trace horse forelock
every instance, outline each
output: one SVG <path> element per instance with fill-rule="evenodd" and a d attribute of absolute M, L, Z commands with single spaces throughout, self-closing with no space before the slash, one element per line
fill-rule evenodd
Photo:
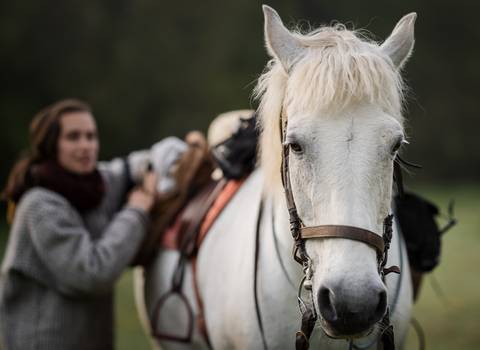
<path fill-rule="evenodd" d="M 365 38 L 360 31 L 347 30 L 342 24 L 319 28 L 307 34 L 293 33 L 303 48 L 288 75 L 280 63 L 274 58 L 268 63 L 264 73 L 260 76 L 253 95 L 260 100 L 259 113 L 259 127 L 261 131 L 260 150 L 261 165 L 265 174 L 267 190 L 277 191 L 281 184 L 280 178 L 281 156 L 281 142 L 279 120 L 282 109 L 292 106 L 296 110 L 307 112 L 321 111 L 335 113 L 357 102 L 367 102 L 379 105 L 382 109 L 402 122 L 402 107 L 405 87 L 400 74 L 391 61 L 381 50 L 378 44 Z"/>

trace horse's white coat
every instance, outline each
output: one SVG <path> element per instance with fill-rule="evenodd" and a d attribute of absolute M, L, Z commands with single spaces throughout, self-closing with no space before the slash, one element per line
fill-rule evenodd
<path fill-rule="evenodd" d="M 401 111 L 403 85 L 398 71 L 412 51 L 414 14 L 404 17 L 383 45 L 362 41 L 353 33 L 341 27 L 320 29 L 307 37 L 287 31 L 273 9 L 265 7 L 267 48 L 274 58 L 270 63 L 268 71 L 260 78 L 257 94 L 262 97 L 260 112 L 262 120 L 262 167 L 250 177 L 213 226 L 198 255 L 198 283 L 205 307 L 207 326 L 214 349 L 262 349 L 262 344 L 253 300 L 254 253 L 255 229 L 260 199 L 264 192 L 265 208 L 260 230 L 259 301 L 269 349 L 291 349 L 300 320 L 296 302 L 296 289 L 302 272 L 291 257 L 292 242 L 289 231 L 288 216 L 279 179 L 280 136 L 278 119 L 282 110 L 288 118 L 287 142 L 301 146 L 301 152 L 290 152 L 290 165 L 293 191 L 300 216 L 306 226 L 329 224 L 358 226 L 381 234 L 383 218 L 390 212 L 394 146 L 404 139 Z M 307 241 L 307 251 L 313 261 L 313 291 L 316 296 L 321 285 L 328 284 L 341 285 L 352 306 L 360 310 L 372 286 L 381 287 L 374 250 L 363 243 L 342 239 L 325 239 Z M 388 302 L 391 308 L 396 341 L 399 346 L 403 343 L 410 316 L 412 297 L 406 253 L 395 229 L 388 263 L 401 265 L 402 276 L 387 275 Z M 146 274 L 145 301 L 147 310 L 150 314 L 156 300 L 169 288 L 172 269 L 176 258 L 176 253 L 161 252 Z M 345 349 L 349 346 L 345 340 L 331 340 L 318 328 L 312 339 L 312 348 Z M 175 304 L 163 316 L 162 326 L 176 331 L 185 329 L 185 319 L 175 311 Z M 190 276 L 187 270 L 185 290 L 194 305 Z M 168 349 L 193 347 L 166 342 L 161 345 Z M 358 344 L 370 342 L 379 331 L 374 331 L 371 335 L 357 340 Z M 194 347 L 205 348 L 197 332 Z"/>

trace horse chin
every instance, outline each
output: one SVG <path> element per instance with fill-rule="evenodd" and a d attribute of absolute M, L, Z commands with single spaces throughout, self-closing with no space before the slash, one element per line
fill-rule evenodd
<path fill-rule="evenodd" d="M 321 323 L 321 327 L 324 332 L 329 338 L 336 339 L 356 339 L 365 337 L 369 335 L 373 332 L 374 327 L 372 327 L 364 331 L 358 332 L 351 334 L 346 334 L 337 330 L 326 321 L 322 318 L 320 319 Z"/>

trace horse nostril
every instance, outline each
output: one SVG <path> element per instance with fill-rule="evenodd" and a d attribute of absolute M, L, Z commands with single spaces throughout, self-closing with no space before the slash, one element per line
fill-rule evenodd
<path fill-rule="evenodd" d="M 330 290 L 330 289 L 325 287 L 321 287 L 319 291 L 318 298 L 319 306 L 319 310 L 323 318 L 328 322 L 333 322 L 337 320 L 337 316 L 336 311 L 333 305 L 333 300 L 332 302 L 333 295 Z"/>
<path fill-rule="evenodd" d="M 382 290 L 384 291 L 379 292 L 379 298 L 377 306 L 374 313 L 374 317 L 376 320 L 380 320 L 384 315 L 386 311 L 387 305 L 387 296 L 386 291 Z"/>

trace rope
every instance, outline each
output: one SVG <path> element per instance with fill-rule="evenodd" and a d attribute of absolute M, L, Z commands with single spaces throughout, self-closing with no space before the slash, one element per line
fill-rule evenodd
<path fill-rule="evenodd" d="M 254 259 L 254 282 L 253 286 L 254 292 L 254 298 L 256 314 L 262 341 L 263 349 L 267 350 L 267 343 L 265 338 L 265 334 L 262 320 L 260 307 L 258 299 L 258 268 L 259 262 L 260 240 L 260 229 L 264 203 L 261 199 L 259 209 L 256 226 L 255 246 Z"/>
<path fill-rule="evenodd" d="M 425 350 L 426 348 L 426 341 L 424 332 L 422 327 L 417 319 L 412 317 L 411 322 L 411 324 L 415 331 L 416 332 L 419 343 L 419 349 L 421 350 Z"/>
<path fill-rule="evenodd" d="M 284 275 L 293 289 L 297 289 L 294 283 L 288 273 L 284 262 L 281 255 L 279 245 L 278 239 L 275 228 L 275 219 L 273 201 L 270 201 L 271 205 L 272 212 L 271 216 L 272 220 L 271 224 L 272 226 L 272 233 L 276 255 L 277 255 L 277 259 L 279 262 Z"/>

